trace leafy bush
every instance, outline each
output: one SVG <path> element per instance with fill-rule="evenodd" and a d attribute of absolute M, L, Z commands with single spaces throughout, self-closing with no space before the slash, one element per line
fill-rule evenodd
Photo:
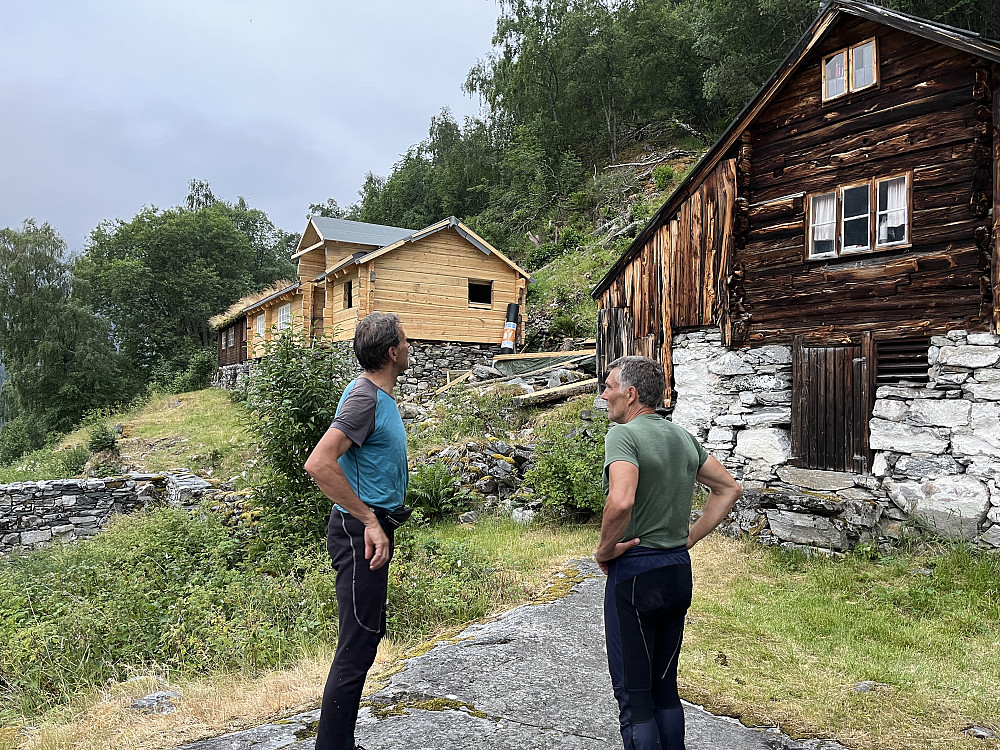
<path fill-rule="evenodd" d="M 525 474 L 524 487 L 533 491 L 541 500 L 544 506 L 559 516 L 590 516 L 602 510 L 605 498 L 602 483 L 604 451 L 603 439 L 608 427 L 607 417 L 598 411 L 587 426 L 576 418 L 571 429 L 566 421 L 558 421 L 546 424 L 537 429 L 538 444 L 534 453 L 535 463 Z"/>
<path fill-rule="evenodd" d="M 60 469 L 61 478 L 73 477 L 82 473 L 87 461 L 90 456 L 90 450 L 84 446 L 75 446 L 55 453 L 55 457 L 58 461 Z"/>
<path fill-rule="evenodd" d="M 216 355 L 213 349 L 203 349 L 194 353 L 189 360 L 186 370 L 174 379 L 170 392 L 177 393 L 182 393 L 199 390 L 209 387 L 212 376 L 216 368 Z"/>
<path fill-rule="evenodd" d="M 407 503 L 415 509 L 420 510 L 426 519 L 431 520 L 442 518 L 467 509 L 466 497 L 460 493 L 458 483 L 450 468 L 445 462 L 438 461 L 418 466 L 410 476 L 407 492 Z"/>
<path fill-rule="evenodd" d="M 107 423 L 103 422 L 94 425 L 90 430 L 87 447 L 91 453 L 97 453 L 108 450 L 115 450 L 117 443 L 117 434 Z"/>
<path fill-rule="evenodd" d="M 653 169 L 652 174 L 657 189 L 661 191 L 667 189 L 675 177 L 675 169 L 670 165 L 666 164 L 662 164 Z"/>
<path fill-rule="evenodd" d="M 246 413 L 248 430 L 256 450 L 256 464 L 253 468 L 256 499 L 262 511 L 262 526 L 272 535 L 278 535 L 297 544 L 310 544 L 313 540 L 324 538 L 330 503 L 303 469 L 306 459 L 332 422 L 340 396 L 356 372 L 356 364 L 344 346 L 315 341 L 311 348 L 301 333 L 287 331 L 267 345 L 267 349 L 247 387 Z"/>

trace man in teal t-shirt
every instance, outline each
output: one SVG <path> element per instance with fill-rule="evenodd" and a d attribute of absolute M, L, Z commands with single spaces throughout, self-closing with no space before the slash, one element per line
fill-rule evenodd
<path fill-rule="evenodd" d="M 409 343 L 396 315 L 372 312 L 360 320 L 355 330 L 354 351 L 364 372 L 345 388 L 333 422 L 308 458 L 304 467 L 333 504 L 327 530 L 327 545 L 336 577 L 339 626 L 337 648 L 325 687 L 315 747 L 319 750 L 354 750 L 356 721 L 365 678 L 375 659 L 379 642 L 386 631 L 388 568 L 394 549 L 394 529 L 407 518 L 408 510 L 403 508 L 408 476 L 406 434 L 392 391 L 397 379 L 409 364 Z"/>
<path fill-rule="evenodd" d="M 595 558 L 607 576 L 604 608 L 608 659 L 614 693 L 619 704 L 621 733 L 626 750 L 684 749 L 684 714 L 676 686 L 677 662 L 683 634 L 684 617 L 691 601 L 692 577 L 688 549 L 715 528 L 729 512 L 743 491 L 727 470 L 687 432 L 655 412 L 662 403 L 666 384 L 662 366 L 646 357 L 622 357 L 611 364 L 603 394 L 612 424 L 605 439 L 604 487 L 607 496 Z M 711 490 L 702 517 L 689 528 L 693 492 L 696 481 Z"/>

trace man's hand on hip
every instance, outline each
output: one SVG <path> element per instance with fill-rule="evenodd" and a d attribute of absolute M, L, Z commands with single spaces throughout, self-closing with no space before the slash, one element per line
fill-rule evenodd
<path fill-rule="evenodd" d="M 625 542 L 616 543 L 613 549 L 608 554 L 602 553 L 599 549 L 595 554 L 595 559 L 604 574 L 607 575 L 608 571 L 608 562 L 618 557 L 628 550 L 636 546 L 640 543 L 640 539 L 636 538 Z"/>
<path fill-rule="evenodd" d="M 365 555 L 366 559 L 370 560 L 370 569 L 375 570 L 383 566 L 389 561 L 390 549 L 389 540 L 377 519 L 372 525 L 366 524 L 364 533 L 365 545 Z"/>

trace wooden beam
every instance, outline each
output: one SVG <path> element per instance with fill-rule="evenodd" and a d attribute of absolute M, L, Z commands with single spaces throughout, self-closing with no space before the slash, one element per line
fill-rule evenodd
<path fill-rule="evenodd" d="M 597 377 L 589 379 L 523 395 L 514 396 L 513 400 L 520 405 L 530 405 L 547 402 L 582 394 L 596 389 Z"/>
<path fill-rule="evenodd" d="M 584 350 L 553 352 L 541 352 L 500 355 L 494 356 L 494 361 L 500 361 L 554 357 L 577 358 L 586 355 L 596 355 L 596 349 L 588 349 Z"/>

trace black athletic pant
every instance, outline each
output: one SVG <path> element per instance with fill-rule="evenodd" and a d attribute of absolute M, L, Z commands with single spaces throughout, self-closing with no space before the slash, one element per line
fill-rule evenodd
<path fill-rule="evenodd" d="M 329 522 L 327 543 L 333 567 L 336 572 L 336 592 L 338 605 L 339 631 L 336 653 L 325 687 L 316 743 L 317 750 L 355 750 L 354 731 L 366 676 L 375 659 L 378 644 L 386 630 L 386 607 L 389 562 L 374 571 L 370 570 L 369 561 L 365 559 L 364 524 L 349 514 L 334 509 Z M 394 548 L 393 529 L 386 530 L 390 545 L 390 561 Z"/>
<path fill-rule="evenodd" d="M 691 603 L 692 581 L 690 558 L 684 546 L 669 551 L 635 547 L 610 563 L 605 595 L 605 626 L 609 666 L 614 693 L 620 708 L 620 727 L 625 750 L 684 750 L 684 715 L 676 683 L 678 658 L 682 640 L 685 615 Z"/>

